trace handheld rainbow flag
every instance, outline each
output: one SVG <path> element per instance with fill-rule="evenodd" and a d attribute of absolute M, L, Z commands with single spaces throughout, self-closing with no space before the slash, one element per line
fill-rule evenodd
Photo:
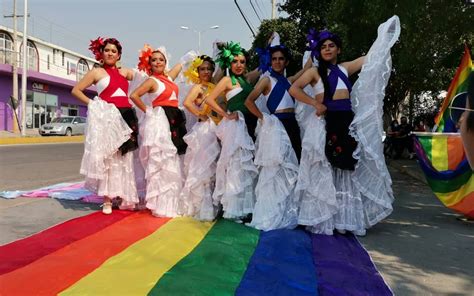
<path fill-rule="evenodd" d="M 0 295 L 273 295 L 392 295 L 367 253 L 354 236 L 338 234 L 334 236 L 314 235 L 299 229 L 261 232 L 249 227 L 226 220 L 214 222 L 200 222 L 190 218 L 156 218 L 146 211 L 138 212 L 117 211 L 110 215 L 104 215 L 99 212 L 65 222 L 32 236 L 0 247 Z"/>
<path fill-rule="evenodd" d="M 465 44 L 465 49 L 463 57 L 460 64 L 450 85 L 448 91 L 446 98 L 444 100 L 440 110 L 438 114 L 435 119 L 435 126 L 434 131 L 439 132 L 456 132 L 457 130 L 455 123 L 450 119 L 449 111 L 448 107 L 449 107 L 452 100 L 459 94 L 467 91 L 468 81 L 468 77 L 472 69 L 472 62 L 470 53 L 469 48 Z"/>
<path fill-rule="evenodd" d="M 445 206 L 470 218 L 474 218 L 474 178 L 473 173 L 465 156 L 461 138 L 458 133 L 415 133 L 414 148 L 418 157 L 418 161 L 429 185 L 434 193 Z"/>

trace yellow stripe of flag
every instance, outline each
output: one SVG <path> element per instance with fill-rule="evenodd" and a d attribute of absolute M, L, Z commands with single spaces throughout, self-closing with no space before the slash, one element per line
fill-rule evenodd
<path fill-rule="evenodd" d="M 448 158 L 448 148 L 447 137 L 443 136 L 437 136 L 439 137 L 434 137 L 432 140 L 432 149 L 431 153 L 432 157 L 432 164 L 434 168 L 438 171 L 443 171 L 448 170 L 449 165 Z"/>
<path fill-rule="evenodd" d="M 209 222 L 200 222 L 190 218 L 175 218 L 159 228 L 159 229 L 149 236 L 132 245 L 116 256 L 112 257 L 96 270 L 59 294 L 62 295 L 146 295 L 153 287 L 160 278 L 178 262 L 192 251 L 202 240 L 214 224 Z M 101 250 L 91 250 L 91 252 L 101 252 Z"/>
<path fill-rule="evenodd" d="M 451 207 L 457 204 L 458 203 L 466 197 L 469 193 L 474 192 L 474 175 L 472 175 L 466 184 L 465 184 L 457 190 L 453 192 L 445 193 L 435 193 L 436 195 L 442 202 L 446 207 Z"/>

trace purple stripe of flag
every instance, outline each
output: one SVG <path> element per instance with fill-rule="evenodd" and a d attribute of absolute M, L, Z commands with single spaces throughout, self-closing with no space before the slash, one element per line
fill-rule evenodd
<path fill-rule="evenodd" d="M 352 234 L 348 234 L 344 235 L 336 234 L 332 236 L 312 234 L 313 256 L 316 267 L 318 282 L 319 295 L 375 295 L 380 296 L 393 294 L 375 267 L 369 255 Z"/>

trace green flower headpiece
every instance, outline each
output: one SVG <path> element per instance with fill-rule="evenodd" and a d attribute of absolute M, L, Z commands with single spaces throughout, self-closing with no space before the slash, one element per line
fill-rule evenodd
<path fill-rule="evenodd" d="M 222 69 L 229 68 L 235 56 L 244 54 L 244 50 L 241 48 L 240 43 L 231 41 L 227 43 L 226 43 L 219 48 L 220 52 L 218 53 L 216 61 Z"/>

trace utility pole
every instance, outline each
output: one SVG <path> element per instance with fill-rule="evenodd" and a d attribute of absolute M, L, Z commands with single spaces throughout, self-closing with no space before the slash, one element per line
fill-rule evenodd
<path fill-rule="evenodd" d="M 13 17 L 13 52 L 12 61 L 13 83 L 13 89 L 12 96 L 17 103 L 19 98 L 18 93 L 18 56 L 19 50 L 18 52 L 17 37 L 17 17 L 22 17 L 22 15 L 16 15 L 16 0 L 13 0 L 13 15 L 6 15 L 3 17 L 8 18 Z M 19 130 L 18 128 L 19 126 L 17 119 L 17 116 L 13 116 L 13 132 L 18 134 Z M 13 112 L 17 113 L 17 109 L 14 108 Z"/>
<path fill-rule="evenodd" d="M 271 0 L 272 5 L 271 18 L 274 19 L 276 18 L 276 12 L 275 14 L 276 8 L 276 0 Z"/>
<path fill-rule="evenodd" d="M 27 82 L 27 60 L 28 56 L 27 35 L 27 18 L 28 13 L 27 6 L 28 0 L 24 0 L 24 21 L 23 44 L 23 61 L 22 78 L 22 102 L 21 117 L 22 125 L 21 132 L 22 136 L 26 136 L 26 96 L 27 90 L 26 92 Z"/>

